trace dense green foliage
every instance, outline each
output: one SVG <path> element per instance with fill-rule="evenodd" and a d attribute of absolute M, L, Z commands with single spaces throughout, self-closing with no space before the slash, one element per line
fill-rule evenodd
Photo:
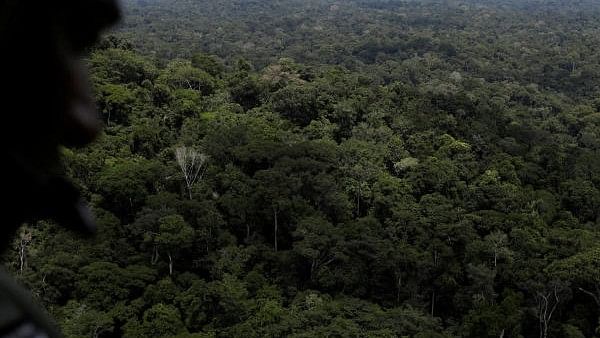
<path fill-rule="evenodd" d="M 92 51 L 88 61 L 99 106 L 107 127 L 100 141 L 85 149 L 64 151 L 65 166 L 92 204 L 99 223 L 98 238 L 82 240 L 47 222 L 24 226 L 4 261 L 58 320 L 69 337 L 600 337 L 600 7 L 592 2 L 455 2 L 248 0 L 206 1 L 127 1 L 128 18 L 122 28 Z"/>

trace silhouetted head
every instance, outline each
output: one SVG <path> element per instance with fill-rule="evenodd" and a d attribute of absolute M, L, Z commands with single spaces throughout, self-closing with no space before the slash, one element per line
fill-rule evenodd
<path fill-rule="evenodd" d="M 101 126 L 89 88 L 86 72 L 80 64 L 79 58 L 97 39 L 101 30 L 116 22 L 120 16 L 116 0 L 69 0 L 47 1 L 19 0 L 0 0 L 0 72 L 3 82 L 0 98 L 1 124 L 0 141 L 4 166 L 3 201 L 3 223 L 0 227 L 0 234 L 5 242 L 22 222 L 37 218 L 53 218 L 64 225 L 74 228 L 92 230 L 93 224 L 87 208 L 81 202 L 77 191 L 64 176 L 59 157 L 60 146 L 80 146 L 91 142 L 99 133 Z"/>

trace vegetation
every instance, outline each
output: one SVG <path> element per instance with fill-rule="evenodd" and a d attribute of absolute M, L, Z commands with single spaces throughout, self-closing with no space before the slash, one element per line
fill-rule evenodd
<path fill-rule="evenodd" d="M 89 148 L 64 151 L 66 169 L 92 204 L 100 228 L 96 239 L 80 239 L 48 222 L 25 225 L 3 261 L 57 319 L 69 337 L 600 337 L 600 27 L 600 5 L 594 1 L 365 1 L 139 0 L 126 2 L 127 18 L 121 28 L 92 51 L 88 60 L 98 104 L 107 127 L 101 139 Z"/>

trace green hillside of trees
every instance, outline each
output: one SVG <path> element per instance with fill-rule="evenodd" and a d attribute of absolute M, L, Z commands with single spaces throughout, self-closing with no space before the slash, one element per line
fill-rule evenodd
<path fill-rule="evenodd" d="M 87 60 L 101 116 L 106 126 L 100 141 L 82 150 L 64 150 L 64 166 L 94 208 L 100 230 L 96 239 L 82 239 L 48 222 L 24 225 L 3 262 L 54 316 L 67 337 L 499 337 L 600 337 L 600 4 L 596 1 L 351 1 L 249 0 L 202 1 L 126 0 L 124 23 L 92 50 Z"/>

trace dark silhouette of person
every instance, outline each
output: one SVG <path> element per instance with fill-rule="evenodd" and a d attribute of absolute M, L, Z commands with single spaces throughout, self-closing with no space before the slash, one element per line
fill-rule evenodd
<path fill-rule="evenodd" d="M 90 211 L 81 199 L 77 190 L 66 177 L 60 162 L 60 147 L 82 146 L 94 140 L 101 128 L 84 69 L 78 60 L 98 38 L 101 31 L 119 20 L 119 11 L 116 0 L 68 0 L 46 1 L 20 0 L 0 0 L 0 63 L 2 84 L 0 91 L 0 141 L 2 161 L 2 213 L 0 225 L 0 248 L 4 251 L 21 224 L 38 219 L 53 219 L 59 224 L 87 233 L 94 232 L 94 223 Z M 58 331 L 50 322 L 39 307 L 35 306 L 27 292 L 19 287 L 4 273 L 0 273 L 0 337 L 59 337 Z"/>

